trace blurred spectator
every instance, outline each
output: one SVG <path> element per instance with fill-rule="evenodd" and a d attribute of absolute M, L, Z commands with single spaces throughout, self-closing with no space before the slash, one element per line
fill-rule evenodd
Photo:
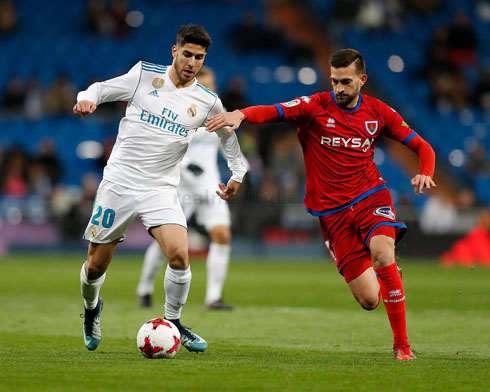
<path fill-rule="evenodd" d="M 234 49 L 238 51 L 256 51 L 272 49 L 279 50 L 283 48 L 284 40 L 280 31 L 262 24 L 257 13 L 250 10 L 243 13 L 240 22 L 234 25 L 229 33 L 231 44 Z"/>
<path fill-rule="evenodd" d="M 5 157 L 3 161 L 2 166 L 0 169 L 0 193 L 5 196 L 20 197 L 26 197 L 29 193 L 28 173 L 29 167 L 29 158 L 20 148 L 14 147 L 5 153 Z"/>
<path fill-rule="evenodd" d="M 125 37 L 130 31 L 128 24 L 126 22 L 126 17 L 129 11 L 129 7 L 126 0 L 115 0 L 108 2 L 104 0 L 90 0 L 88 5 L 87 18 L 89 31 L 98 34 L 115 37 Z"/>
<path fill-rule="evenodd" d="M 490 111 L 490 68 L 483 71 L 477 84 L 475 89 L 473 101 L 476 106 L 485 111 Z"/>
<path fill-rule="evenodd" d="M 385 5 L 386 17 L 386 26 L 392 31 L 400 31 L 403 26 L 404 16 L 405 10 L 403 5 L 400 0 L 387 0 Z"/>
<path fill-rule="evenodd" d="M 457 212 L 455 206 L 447 195 L 441 192 L 439 193 L 435 193 L 428 197 L 422 209 L 419 224 L 423 233 L 432 234 L 445 234 L 451 232 L 457 223 Z"/>
<path fill-rule="evenodd" d="M 441 113 L 449 112 L 453 110 L 460 110 L 468 107 L 471 102 L 471 94 L 469 86 L 461 71 L 459 71 L 452 74 L 446 73 L 442 73 L 432 81 L 432 96 L 431 101 Z"/>
<path fill-rule="evenodd" d="M 40 141 L 38 149 L 38 155 L 35 161 L 40 165 L 41 165 L 49 180 L 52 186 L 57 185 L 60 181 L 62 172 L 61 167 L 57 154 L 54 139 L 46 138 Z"/>
<path fill-rule="evenodd" d="M 442 0 L 406 0 L 406 4 L 408 8 L 414 11 L 425 14 L 437 11 L 441 6 L 442 4 Z"/>
<path fill-rule="evenodd" d="M 24 81 L 18 77 L 13 77 L 7 84 L 3 93 L 3 97 L 2 101 L 3 103 L 2 108 L 4 113 L 14 115 L 19 115 L 23 113 L 26 96 L 26 89 Z"/>
<path fill-rule="evenodd" d="M 26 117 L 30 120 L 37 120 L 41 118 L 44 114 L 43 109 L 43 92 L 40 85 L 38 78 L 32 78 L 29 82 L 27 88 L 24 105 L 24 113 Z"/>
<path fill-rule="evenodd" d="M 429 79 L 433 79 L 437 77 L 441 74 L 451 74 L 456 71 L 456 67 L 449 59 L 449 47 L 448 49 L 449 31 L 445 26 L 437 26 L 433 31 L 429 46 L 426 53 L 426 62 L 423 69 L 421 71 L 421 75 Z"/>
<path fill-rule="evenodd" d="M 53 185 L 48 175 L 44 166 L 38 161 L 34 160 L 29 166 L 29 184 L 30 190 L 40 196 L 47 201 L 51 197 L 53 189 Z"/>
<path fill-rule="evenodd" d="M 467 156 L 465 168 L 467 173 L 472 177 L 479 175 L 486 175 L 490 174 L 490 161 L 487 155 L 485 147 L 482 143 L 478 141 L 474 141 L 471 145 Z"/>
<path fill-rule="evenodd" d="M 332 20 L 334 21 L 353 22 L 355 18 L 358 14 L 358 10 L 360 5 L 358 0 L 334 0 L 334 3 L 332 15 Z"/>
<path fill-rule="evenodd" d="M 361 0 L 361 1 L 357 16 L 357 21 L 359 25 L 365 29 L 370 30 L 377 30 L 383 28 L 386 20 L 385 5 L 382 0 Z"/>
<path fill-rule="evenodd" d="M 110 14 L 112 18 L 113 22 L 113 28 L 112 35 L 116 37 L 123 37 L 127 35 L 130 30 L 128 25 L 126 22 L 126 17 L 129 11 L 129 6 L 126 0 L 112 0 L 110 8 Z"/>
<path fill-rule="evenodd" d="M 290 201 L 294 200 L 299 201 L 299 194 L 301 187 L 305 180 L 302 151 L 297 139 L 296 132 L 291 131 L 282 135 L 282 137 L 275 139 L 272 148 L 272 156 L 270 164 L 274 178 L 280 188 L 281 196 Z"/>
<path fill-rule="evenodd" d="M 478 18 L 482 21 L 488 23 L 490 23 L 490 2 L 487 0 L 476 0 L 475 12 Z"/>
<path fill-rule="evenodd" d="M 456 205 L 459 211 L 466 211 L 471 209 L 476 206 L 475 205 L 475 195 L 474 191 L 470 188 L 464 188 L 458 192 L 456 200 Z"/>
<path fill-rule="evenodd" d="M 15 6 L 13 2 L 9 0 L 0 0 L 0 34 L 7 34 L 13 32 L 16 28 L 18 24 L 17 12 Z"/>
<path fill-rule="evenodd" d="M 58 76 L 48 88 L 44 98 L 44 106 L 47 114 L 52 116 L 71 115 L 73 106 L 76 101 L 76 91 L 74 86 L 66 76 Z"/>
<path fill-rule="evenodd" d="M 66 239 L 80 239 L 80 233 L 83 233 L 87 224 L 91 216 L 93 203 L 96 195 L 97 188 L 99 183 L 99 179 L 97 175 L 93 173 L 88 173 L 81 179 L 81 191 L 77 200 L 69 206 L 65 213 L 61 216 L 60 227 L 61 235 Z"/>
<path fill-rule="evenodd" d="M 115 138 L 113 137 L 107 137 L 102 141 L 103 151 L 101 155 L 97 160 L 97 165 L 100 169 L 104 169 L 106 165 L 112 151 L 115 142 Z"/>
<path fill-rule="evenodd" d="M 477 38 L 470 24 L 468 16 L 462 12 L 458 12 L 454 15 L 452 24 L 449 29 L 448 45 L 449 47 L 449 58 L 451 62 L 458 66 L 466 64 L 475 64 L 477 60 L 477 47 L 478 43 Z"/>
<path fill-rule="evenodd" d="M 224 106 L 228 111 L 232 111 L 236 109 L 240 109 L 249 106 L 249 103 L 246 97 L 246 93 L 247 83 L 244 77 L 240 75 L 235 75 L 230 78 L 226 87 L 224 91 L 220 96 L 222 100 Z"/>

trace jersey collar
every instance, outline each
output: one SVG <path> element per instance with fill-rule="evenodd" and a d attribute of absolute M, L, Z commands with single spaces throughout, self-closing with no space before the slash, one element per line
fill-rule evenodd
<path fill-rule="evenodd" d="M 359 93 L 359 97 L 358 102 L 355 107 L 351 108 L 346 108 L 339 106 L 335 99 L 334 93 L 335 92 L 331 91 L 331 96 L 334 103 L 341 109 L 345 111 L 350 112 L 356 111 L 360 107 L 362 99 L 362 95 L 363 94 Z"/>

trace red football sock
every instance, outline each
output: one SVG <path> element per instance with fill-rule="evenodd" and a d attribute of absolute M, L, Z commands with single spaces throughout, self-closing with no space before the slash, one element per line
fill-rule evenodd
<path fill-rule="evenodd" d="M 406 329 L 406 317 L 405 298 L 403 286 L 401 278 L 398 272 L 396 263 L 392 263 L 391 265 L 374 269 L 378 277 L 378 280 L 380 284 L 380 289 L 394 336 L 394 347 L 400 347 L 409 346 Z"/>

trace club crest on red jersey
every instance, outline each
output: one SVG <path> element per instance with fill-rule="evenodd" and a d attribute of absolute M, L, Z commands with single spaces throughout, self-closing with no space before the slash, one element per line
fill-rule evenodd
<path fill-rule="evenodd" d="M 372 120 L 374 121 L 365 121 L 365 126 L 366 130 L 370 135 L 374 135 L 377 132 L 378 128 L 378 121 L 376 120 Z"/>

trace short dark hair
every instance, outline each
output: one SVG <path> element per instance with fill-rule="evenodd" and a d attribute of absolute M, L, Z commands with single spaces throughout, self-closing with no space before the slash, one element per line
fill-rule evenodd
<path fill-rule="evenodd" d="M 194 24 L 188 24 L 190 25 L 181 26 L 178 31 L 176 41 L 178 46 L 182 46 L 188 43 L 199 45 L 203 47 L 207 50 L 212 45 L 212 41 L 208 33 L 202 26 Z"/>
<path fill-rule="evenodd" d="M 366 74 L 366 68 L 364 60 L 361 53 L 359 51 L 352 49 L 342 49 L 337 51 L 336 51 L 330 56 L 329 63 L 333 68 L 343 68 L 348 66 L 355 62 L 356 70 L 359 74 Z"/>

